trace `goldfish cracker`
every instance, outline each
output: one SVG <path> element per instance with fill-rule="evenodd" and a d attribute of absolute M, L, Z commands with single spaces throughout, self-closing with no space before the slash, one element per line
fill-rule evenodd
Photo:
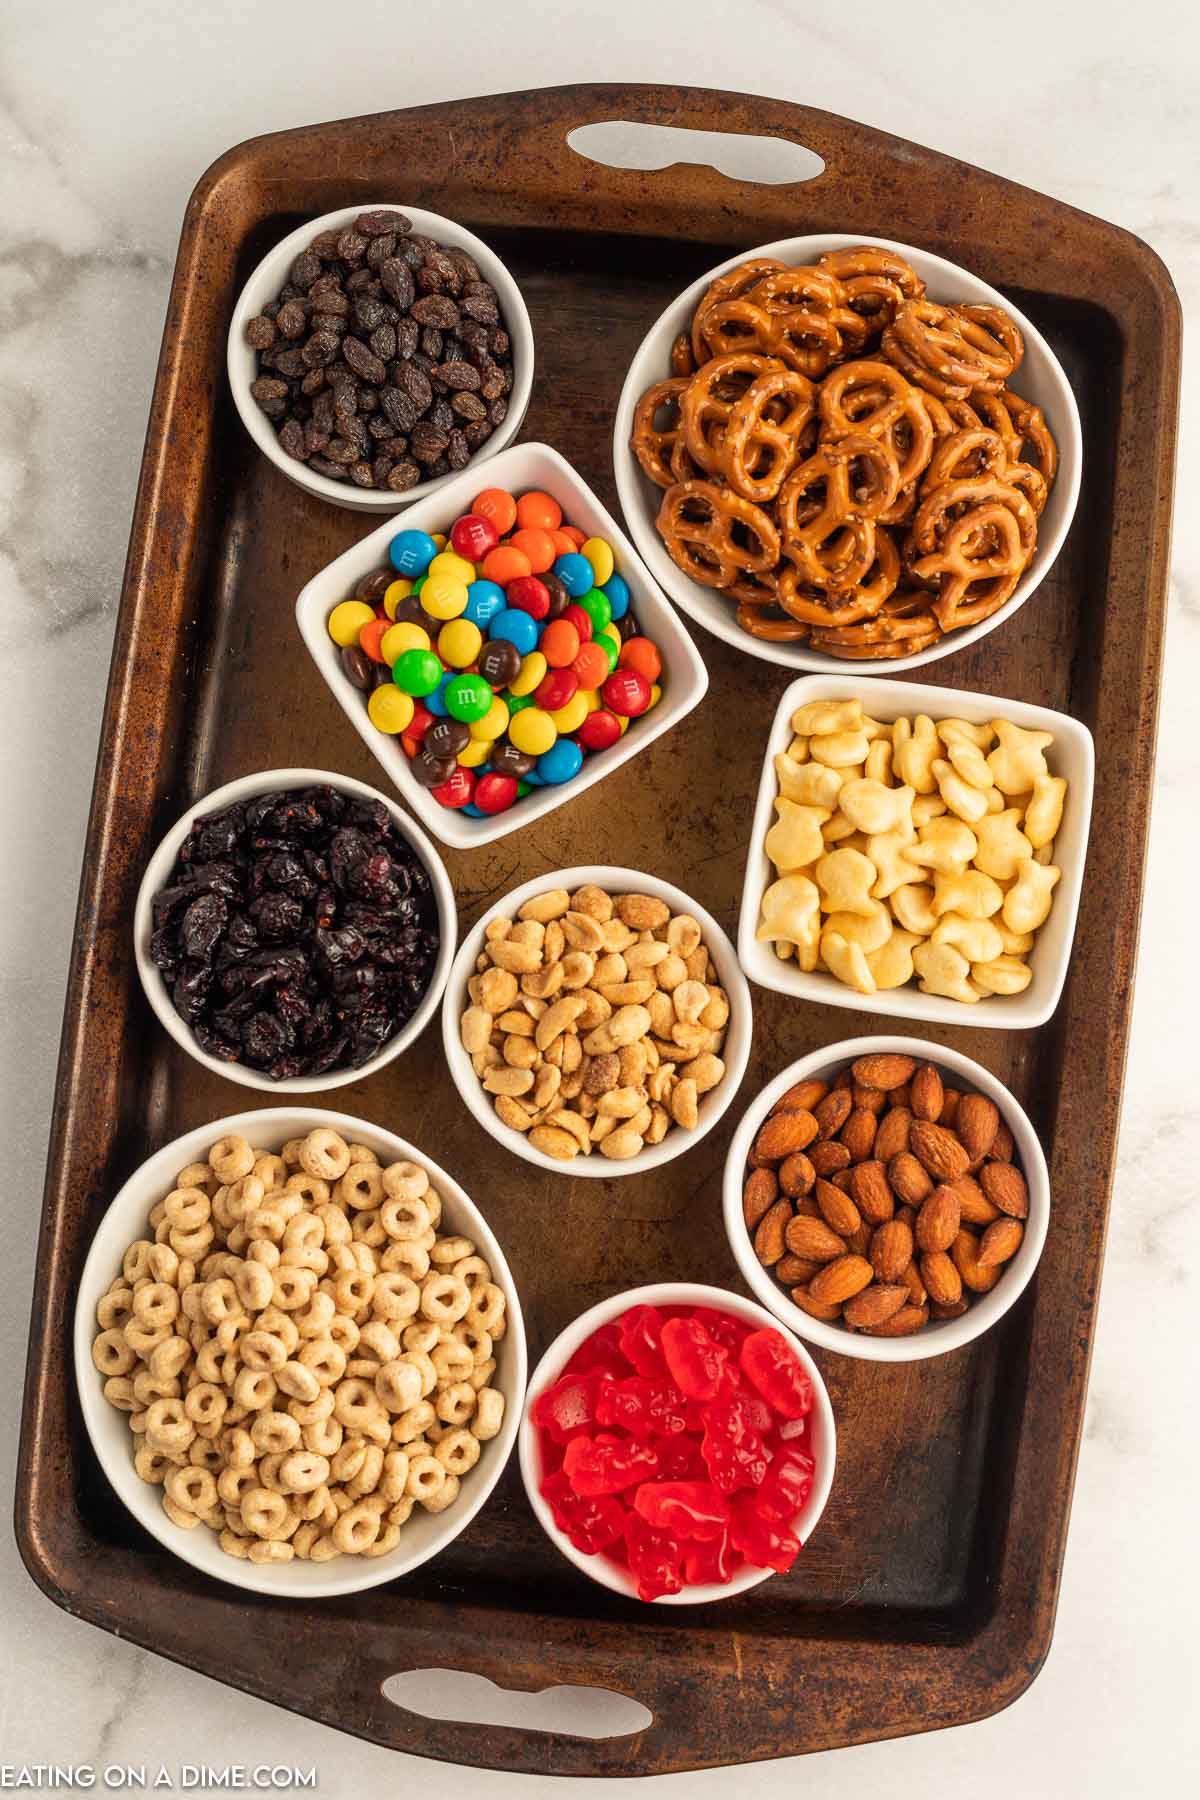
<path fill-rule="evenodd" d="M 837 806 L 857 829 L 870 834 L 889 832 L 911 823 L 911 810 L 915 794 L 910 787 L 886 788 L 878 781 L 865 777 L 857 777 L 843 781 L 837 797 Z"/>
<path fill-rule="evenodd" d="M 940 917 L 931 939 L 934 944 L 948 944 L 959 952 L 970 963 L 989 962 L 1003 954 L 1003 941 L 1000 931 L 989 919 L 950 911 Z"/>
<path fill-rule="evenodd" d="M 774 760 L 780 795 L 799 804 L 818 807 L 831 813 L 835 808 L 843 777 L 840 771 L 815 762 L 796 763 L 790 755 L 781 753 Z"/>
<path fill-rule="evenodd" d="M 937 731 L 931 718 L 922 714 L 910 721 L 906 718 L 897 719 L 893 725 L 893 765 L 899 778 L 919 795 L 935 793 L 936 785 L 932 770 L 933 761 L 939 757 L 941 746 Z"/>
<path fill-rule="evenodd" d="M 893 928 L 888 938 L 880 948 L 866 954 L 866 962 L 878 990 L 890 990 L 904 986 L 913 979 L 914 969 L 911 952 L 922 940 L 914 933 Z"/>
<path fill-rule="evenodd" d="M 841 734 L 860 731 L 864 712 L 860 701 L 849 699 L 844 701 L 822 700 L 810 702 L 797 708 L 791 718 L 791 728 L 794 733 L 805 736 Z"/>
<path fill-rule="evenodd" d="M 1022 992 L 1032 980 L 1032 971 L 1019 957 L 1008 955 L 1003 955 L 987 963 L 972 964 L 971 975 L 972 982 L 986 993 L 997 995 L 1012 995 Z"/>
<path fill-rule="evenodd" d="M 824 848 L 821 827 L 828 815 L 822 809 L 798 805 L 782 797 L 776 800 L 777 818 L 765 837 L 764 850 L 781 874 L 800 869 L 813 863 L 823 854 Z"/>
<path fill-rule="evenodd" d="M 869 742 L 864 732 L 859 730 L 818 734 L 810 738 L 809 749 L 813 759 L 827 766 L 841 768 L 863 764 L 869 748 Z"/>
<path fill-rule="evenodd" d="M 1023 824 L 1024 835 L 1035 851 L 1051 844 L 1060 827 L 1067 789 L 1067 780 L 1047 775 L 1037 775 L 1033 781 L 1032 794 L 1026 809 Z"/>
<path fill-rule="evenodd" d="M 887 787 L 892 786 L 892 763 L 893 747 L 890 735 L 882 735 L 870 742 L 864 769 L 865 777 Z"/>
<path fill-rule="evenodd" d="M 960 718 L 951 718 L 937 722 L 937 732 L 946 748 L 948 756 L 955 744 L 969 744 L 981 752 L 989 749 L 995 734 L 993 724 L 975 724 Z"/>
<path fill-rule="evenodd" d="M 1061 875 L 1061 870 L 1052 865 L 1044 865 L 1033 858 L 1023 864 L 1016 882 L 1003 897 L 1002 915 L 1005 925 L 1013 932 L 1036 932 L 1049 916 L 1052 900 L 1052 892 Z"/>
<path fill-rule="evenodd" d="M 999 741 L 987 759 L 995 784 L 1006 796 L 1017 796 L 1031 791 L 1038 778 L 1049 774 L 1043 751 L 1053 743 L 1053 734 L 1023 729 L 1003 719 L 992 720 L 992 727 Z"/>
<path fill-rule="evenodd" d="M 886 907 L 877 901 L 872 903 L 875 909 L 872 914 L 845 912 L 830 912 L 823 919 L 822 938 L 829 931 L 853 944 L 857 944 L 868 954 L 881 948 L 886 942 L 892 931 L 891 915 Z"/>
<path fill-rule="evenodd" d="M 839 848 L 823 856 L 815 866 L 815 878 L 825 897 L 825 909 L 830 912 L 847 911 L 872 917 L 876 903 L 870 896 L 870 889 L 876 878 L 876 870 L 868 858 L 856 850 Z"/>
<path fill-rule="evenodd" d="M 920 991 L 927 994 L 950 998 L 969 1004 L 977 1002 L 981 996 L 980 990 L 974 987 L 969 979 L 970 965 L 964 957 L 950 945 L 927 941 L 913 948 L 912 957 L 914 967 L 918 974 Z"/>
<path fill-rule="evenodd" d="M 956 912 L 972 918 L 987 919 L 1000 910 L 1004 899 L 1003 891 L 993 879 L 977 869 L 971 868 L 960 872 L 935 874 L 933 911 L 939 918 L 947 912 Z"/>
<path fill-rule="evenodd" d="M 794 874 L 785 876 L 768 887 L 763 897 L 763 918 L 756 934 L 758 940 L 790 943 L 796 948 L 798 965 L 808 973 L 815 967 L 820 936 L 820 897 L 817 887 L 808 876 Z"/>
<path fill-rule="evenodd" d="M 971 739 L 952 735 L 947 742 L 947 759 L 960 777 L 972 787 L 986 794 L 993 789 L 992 773 L 979 745 Z"/>
<path fill-rule="evenodd" d="M 945 815 L 948 810 L 944 801 L 935 788 L 934 792 L 927 794 L 917 794 L 912 807 L 912 817 L 914 826 L 918 829 L 932 819 Z"/>
<path fill-rule="evenodd" d="M 876 992 L 876 983 L 867 961 L 866 954 L 858 943 L 851 942 L 835 932 L 822 932 L 820 944 L 822 957 L 831 974 L 845 985 L 864 995 Z"/>
<path fill-rule="evenodd" d="M 877 870 L 876 879 L 870 891 L 872 898 L 879 900 L 889 899 L 900 888 L 911 883 L 913 874 L 912 865 L 903 858 L 903 851 L 917 838 L 911 824 L 903 824 L 893 831 L 869 835 L 864 852 Z"/>
<path fill-rule="evenodd" d="M 933 909 L 934 888 L 929 884 L 913 882 L 895 889 L 889 897 L 892 910 L 895 916 L 906 929 L 922 938 L 931 936 L 939 920 Z"/>
<path fill-rule="evenodd" d="M 966 823 L 956 818 L 945 816 L 934 819 L 919 829 L 918 841 L 903 852 L 905 859 L 914 864 L 944 873 L 963 873 L 973 859 L 977 846 L 975 835 Z"/>
<path fill-rule="evenodd" d="M 963 778 L 951 763 L 940 758 L 933 761 L 932 770 L 939 791 L 949 811 L 972 826 L 989 811 L 986 794 Z"/>
<path fill-rule="evenodd" d="M 1030 858 L 1033 848 L 1029 838 L 1021 828 L 1022 813 L 1016 808 L 1007 808 L 997 813 L 990 813 L 976 824 L 977 849 L 974 861 L 976 867 L 997 881 L 1009 881 L 1016 877 L 1022 862 Z"/>

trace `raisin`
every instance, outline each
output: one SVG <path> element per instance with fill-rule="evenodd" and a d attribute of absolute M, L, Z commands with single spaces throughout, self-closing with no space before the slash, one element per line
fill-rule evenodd
<path fill-rule="evenodd" d="M 480 386 L 480 377 L 478 371 L 465 361 L 446 361 L 439 366 L 437 372 L 440 379 L 452 390 L 474 390 Z"/>
<path fill-rule="evenodd" d="M 384 209 L 377 209 L 361 213 L 354 221 L 354 230 L 365 237 L 374 237 L 390 233 L 399 235 L 411 232 L 412 228 L 411 220 L 399 211 Z"/>
<path fill-rule="evenodd" d="M 445 451 L 449 442 L 449 433 L 442 430 L 426 420 L 419 420 L 414 427 L 410 436 L 410 444 L 413 457 L 419 462 L 430 463 Z"/>
<path fill-rule="evenodd" d="M 281 425 L 278 434 L 278 440 L 284 452 L 295 460 L 303 461 L 316 450 L 324 449 L 324 441 L 309 441 L 307 429 L 295 417 L 286 419 Z"/>
<path fill-rule="evenodd" d="M 348 366 L 365 381 L 379 384 L 387 379 L 386 365 L 358 338 L 348 334 L 342 345 L 342 355 Z"/>
<path fill-rule="evenodd" d="M 276 322 L 279 332 L 285 337 L 291 339 L 298 338 L 304 334 L 307 324 L 306 308 L 297 301 L 288 301 L 280 310 Z"/>
<path fill-rule="evenodd" d="M 469 391 L 460 391 L 453 395 L 450 403 L 453 411 L 458 418 L 465 421 L 478 421 L 486 417 L 486 407 L 477 394 Z"/>
<path fill-rule="evenodd" d="M 418 347 L 419 335 L 419 327 L 415 321 L 407 316 L 396 322 L 397 357 L 403 361 L 411 358 Z"/>
<path fill-rule="evenodd" d="M 338 240 L 338 253 L 343 262 L 353 264 L 360 263 L 365 257 L 367 246 L 367 238 L 350 227 L 343 231 Z"/>
<path fill-rule="evenodd" d="M 304 251 L 294 260 L 290 272 L 291 285 L 296 292 L 306 291 L 321 274 L 321 264 L 319 258 L 310 251 Z M 293 299 L 295 294 L 281 294 L 280 298 Z"/>
<path fill-rule="evenodd" d="M 420 469 L 416 463 L 409 458 L 405 458 L 394 465 L 387 478 L 387 486 L 392 491 L 400 493 L 406 492 L 419 483 L 422 478 Z"/>
<path fill-rule="evenodd" d="M 411 314 L 421 325 L 433 327 L 440 330 L 453 330 L 457 328 L 460 320 L 459 308 L 455 302 L 444 295 L 431 294 L 414 301 L 410 310 Z"/>
<path fill-rule="evenodd" d="M 368 341 L 372 353 L 386 365 L 395 359 L 397 342 L 395 326 L 386 322 L 381 324 L 371 333 Z"/>
<path fill-rule="evenodd" d="M 450 431 L 447 452 L 447 460 L 451 469 L 460 470 L 466 466 L 470 459 L 471 449 L 462 430 L 456 427 Z"/>
<path fill-rule="evenodd" d="M 260 351 L 269 348 L 275 343 L 276 327 L 274 320 L 261 314 L 247 322 L 244 335 L 246 343 L 252 348 Z"/>

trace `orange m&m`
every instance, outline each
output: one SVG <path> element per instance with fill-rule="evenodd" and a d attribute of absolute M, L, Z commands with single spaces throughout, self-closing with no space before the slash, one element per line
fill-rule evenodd
<path fill-rule="evenodd" d="M 482 573 L 485 579 L 492 581 L 503 587 L 509 582 L 521 576 L 529 576 L 533 571 L 528 557 L 524 551 L 509 544 L 501 544 L 489 551 L 482 564 Z"/>
<path fill-rule="evenodd" d="M 511 531 L 517 519 L 518 504 L 510 492 L 499 488 L 490 488 L 481 492 L 471 504 L 470 513 L 488 519 L 501 537 Z"/>
<path fill-rule="evenodd" d="M 554 539 L 549 530 L 536 527 L 526 527 L 516 530 L 509 541 L 512 547 L 524 553 L 529 560 L 531 571 L 535 574 L 541 574 L 550 569 L 558 554 Z"/>
<path fill-rule="evenodd" d="M 649 638 L 635 635 L 624 642 L 618 655 L 618 665 L 623 668 L 631 668 L 643 675 L 652 684 L 658 680 L 662 670 L 662 660 L 658 648 Z"/>
<path fill-rule="evenodd" d="M 520 528 L 537 528 L 547 531 L 553 531 L 561 525 L 562 519 L 561 507 L 548 493 L 535 490 L 522 495 L 516 503 L 516 522 Z"/>

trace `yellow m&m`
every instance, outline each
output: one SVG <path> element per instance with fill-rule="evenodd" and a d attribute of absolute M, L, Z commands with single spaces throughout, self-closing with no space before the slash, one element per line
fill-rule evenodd
<path fill-rule="evenodd" d="M 603 539 L 593 537 L 584 541 L 580 548 L 580 554 L 590 563 L 594 577 L 594 585 L 600 587 L 611 578 L 614 571 L 614 556 L 611 546 Z"/>
<path fill-rule="evenodd" d="M 413 581 L 407 578 L 398 578 L 389 584 L 383 595 L 383 605 L 387 617 L 394 620 L 400 603 L 411 595 L 414 585 Z"/>
<path fill-rule="evenodd" d="M 444 663 L 453 668 L 466 669 L 474 662 L 482 647 L 483 637 L 479 627 L 467 619 L 458 616 L 446 623 L 438 634 L 437 649 Z"/>
<path fill-rule="evenodd" d="M 475 564 L 452 551 L 443 550 L 431 560 L 428 570 L 429 577 L 435 580 L 445 577 L 468 585 L 476 576 Z"/>
<path fill-rule="evenodd" d="M 334 607 L 328 619 L 328 629 L 333 641 L 343 648 L 357 644 L 360 630 L 375 618 L 374 608 L 359 600 L 347 600 Z"/>
<path fill-rule="evenodd" d="M 546 675 L 548 666 L 545 656 L 539 651 L 531 651 L 522 658 L 521 666 L 517 675 L 509 684 L 510 692 L 519 697 L 533 693 Z"/>
<path fill-rule="evenodd" d="M 508 738 L 519 750 L 531 755 L 540 756 L 552 747 L 558 737 L 558 730 L 551 716 L 534 705 L 521 710 L 510 719 Z"/>
<path fill-rule="evenodd" d="M 412 697 L 391 683 L 385 683 L 372 691 L 366 708 L 372 723 L 380 730 L 391 735 L 397 735 L 406 730 L 413 718 L 415 709 Z"/>
<path fill-rule="evenodd" d="M 429 635 L 421 626 L 411 622 L 402 622 L 391 625 L 383 634 L 380 640 L 380 650 L 383 661 L 390 665 L 394 664 L 407 649 L 430 649 Z"/>
<path fill-rule="evenodd" d="M 470 722 L 468 727 L 471 738 L 490 745 L 502 735 L 509 725 L 509 710 L 503 699 L 497 695 L 487 713 L 480 719 Z"/>
<path fill-rule="evenodd" d="M 558 733 L 566 734 L 575 732 L 588 715 L 589 709 L 586 693 L 579 689 L 566 704 L 549 715 Z"/>
<path fill-rule="evenodd" d="M 468 601 L 467 581 L 456 576 L 439 574 L 426 579 L 420 595 L 420 603 L 423 610 L 435 619 L 444 621 L 458 618 L 465 611 Z"/>

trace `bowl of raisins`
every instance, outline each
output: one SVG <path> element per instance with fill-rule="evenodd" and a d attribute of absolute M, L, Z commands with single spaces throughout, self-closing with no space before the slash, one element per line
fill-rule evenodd
<path fill-rule="evenodd" d="M 135 908 L 135 956 L 143 988 L 160 1023 L 183 1049 L 211 1070 L 237 1083 L 270 1092 L 309 1093 L 363 1080 L 401 1054 L 420 1034 L 438 1005 L 455 952 L 457 913 L 451 883 L 434 845 L 418 824 L 378 791 L 347 777 L 309 769 L 282 769 L 236 779 L 191 806 L 166 835 L 147 865 Z"/>
<path fill-rule="evenodd" d="M 247 281 L 234 308 L 227 346 L 227 369 L 237 411 L 257 446 L 288 478 L 318 497 L 360 512 L 391 512 L 429 493 L 460 470 L 505 448 L 516 436 L 528 407 L 534 369 L 534 340 L 527 310 L 514 278 L 488 245 L 451 219 L 415 207 L 347 207 L 316 218 L 289 235 L 264 258 Z"/>

